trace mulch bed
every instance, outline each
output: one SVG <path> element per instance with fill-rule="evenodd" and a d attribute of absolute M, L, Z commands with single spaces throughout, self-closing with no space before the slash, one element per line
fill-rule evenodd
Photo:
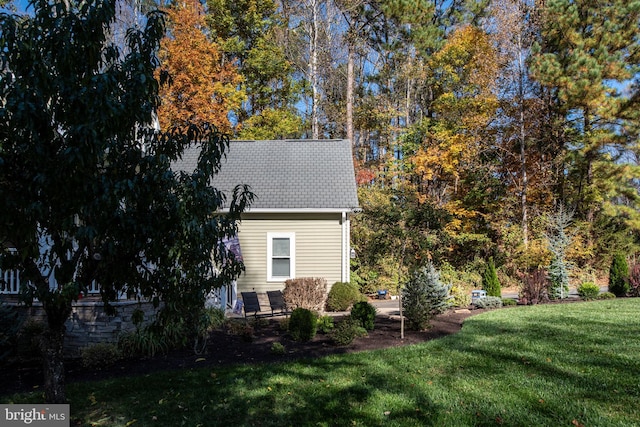
<path fill-rule="evenodd" d="M 191 350 L 178 350 L 152 358 L 125 360 L 110 368 L 99 370 L 83 369 L 78 360 L 67 364 L 67 383 L 146 374 L 161 371 L 238 364 L 251 364 L 288 361 L 307 358 L 315 358 L 335 354 L 342 354 L 414 344 L 438 338 L 458 332 L 461 328 L 465 319 L 484 310 L 451 310 L 431 320 L 431 328 L 425 331 L 410 331 L 405 328 L 404 339 L 400 338 L 400 319 L 384 316 L 377 316 L 374 330 L 369 332 L 368 336 L 356 339 L 351 345 L 343 347 L 334 345 L 326 335 L 319 334 L 311 341 L 304 343 L 293 341 L 281 328 L 278 318 L 261 319 L 255 329 L 253 337 L 250 341 L 238 335 L 233 335 L 223 330 L 215 331 L 211 333 L 205 353 L 197 357 Z M 40 365 L 26 364 L 14 364 L 0 367 L 0 395 L 33 390 L 42 384 L 42 371 Z M 273 342 L 280 342 L 286 349 L 285 354 L 275 354 L 270 350 Z"/>

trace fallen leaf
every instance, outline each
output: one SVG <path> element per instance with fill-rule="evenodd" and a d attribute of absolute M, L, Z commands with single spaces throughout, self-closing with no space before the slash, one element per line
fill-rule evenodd
<path fill-rule="evenodd" d="M 578 421 L 574 419 L 573 421 L 572 419 L 572 424 L 577 427 L 584 427 L 584 425 L 579 422 Z"/>

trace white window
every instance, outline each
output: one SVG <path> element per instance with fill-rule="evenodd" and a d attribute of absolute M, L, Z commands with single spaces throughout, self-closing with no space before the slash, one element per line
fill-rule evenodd
<path fill-rule="evenodd" d="M 280 282 L 295 277 L 295 233 L 267 233 L 267 280 Z"/>

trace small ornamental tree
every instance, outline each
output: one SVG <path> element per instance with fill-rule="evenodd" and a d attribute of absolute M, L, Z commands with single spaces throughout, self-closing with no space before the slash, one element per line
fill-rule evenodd
<path fill-rule="evenodd" d="M 501 286 L 497 274 L 494 261 L 492 257 L 491 257 L 488 262 L 482 277 L 482 288 L 487 292 L 487 296 L 501 297 Z"/>
<path fill-rule="evenodd" d="M 159 45 L 164 33 L 164 15 L 158 11 L 148 14 L 145 28 L 127 31 L 125 54 L 109 40 L 109 29 L 116 17 L 116 2 L 105 0 L 65 1 L 33 0 L 33 14 L 21 16 L 0 13 L 0 200 L 0 248 L 15 248 L 0 251 L 0 269 L 20 270 L 26 305 L 38 298 L 46 315 L 46 328 L 41 343 L 44 365 L 44 399 L 50 404 L 66 402 L 63 354 L 65 323 L 79 294 L 96 281 L 106 308 L 120 294 L 152 301 L 159 308 L 164 301 L 158 320 L 165 325 L 198 323 L 206 294 L 239 276 L 243 268 L 222 240 L 237 234 L 237 221 L 253 196 L 245 187 L 237 187 L 230 201 L 209 185 L 228 146 L 228 138 L 207 124 L 161 134 L 148 129 L 158 105 L 158 81 L 154 80 Z M 202 150 L 195 171 L 176 172 L 170 167 L 195 140 Z M 230 213 L 217 215 L 224 205 Z"/>
<path fill-rule="evenodd" d="M 629 268 L 625 257 L 621 254 L 616 254 L 613 258 L 609 273 L 609 278 L 608 287 L 609 291 L 619 297 L 625 296 L 629 291 Z"/>
<path fill-rule="evenodd" d="M 629 280 L 629 295 L 633 297 L 640 297 L 640 264 L 634 264 L 630 271 Z"/>
<path fill-rule="evenodd" d="M 436 314 L 443 312 L 449 305 L 451 285 L 445 285 L 441 283 L 438 272 L 430 261 L 426 266 L 421 269 L 414 272 L 411 277 L 402 290 L 402 305 L 404 315 L 407 320 L 409 328 L 416 330 L 423 330 L 427 328 L 430 319 Z"/>

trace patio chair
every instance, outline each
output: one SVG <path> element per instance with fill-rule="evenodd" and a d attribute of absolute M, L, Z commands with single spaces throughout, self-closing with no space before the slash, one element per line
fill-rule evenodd
<path fill-rule="evenodd" d="M 246 318 L 249 313 L 253 313 L 253 317 L 258 317 L 259 313 L 261 309 L 257 294 L 256 292 L 241 292 L 243 303 L 243 307 L 245 316 Z"/>
<path fill-rule="evenodd" d="M 279 309 L 279 314 L 289 315 L 286 305 L 282 292 L 279 290 L 274 291 L 267 291 L 267 295 L 269 300 L 272 316 L 274 316 Z"/>

